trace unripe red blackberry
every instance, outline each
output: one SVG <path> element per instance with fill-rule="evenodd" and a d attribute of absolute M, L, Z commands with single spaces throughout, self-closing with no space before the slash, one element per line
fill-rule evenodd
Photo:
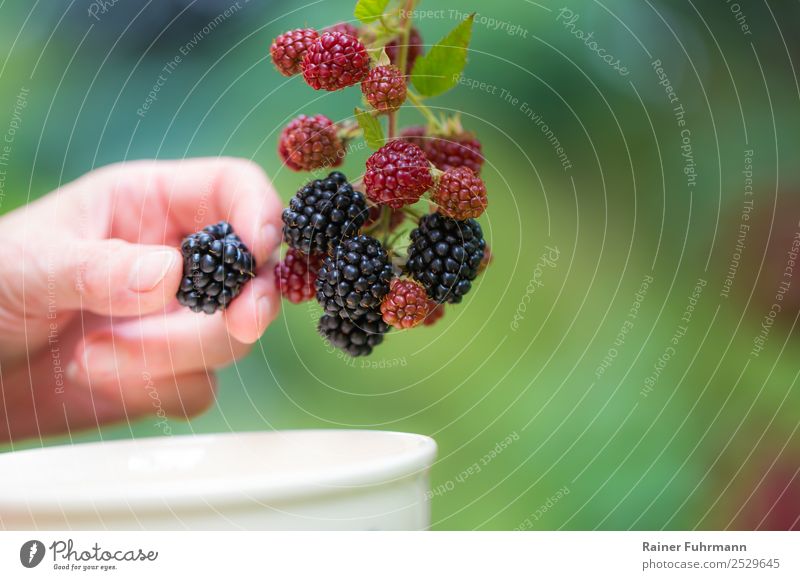
<path fill-rule="evenodd" d="M 405 74 L 407 75 L 411 73 L 414 64 L 416 60 L 423 52 L 423 40 L 418 30 L 412 26 L 409 35 L 407 54 L 407 64 Z M 389 58 L 391 63 L 399 66 L 400 43 L 402 42 L 402 35 L 385 45 L 385 50 Z"/>
<path fill-rule="evenodd" d="M 319 36 L 316 30 L 306 28 L 289 31 L 276 37 L 270 47 L 270 52 L 274 65 L 281 74 L 285 76 L 292 76 L 301 72 L 301 63 L 305 54 L 308 49 Z"/>
<path fill-rule="evenodd" d="M 485 183 L 469 167 L 456 167 L 448 170 L 440 177 L 431 199 L 437 204 L 440 213 L 457 220 L 463 220 L 479 217 L 485 210 L 488 204 Z"/>
<path fill-rule="evenodd" d="M 430 301 L 423 286 L 414 280 L 396 278 L 391 281 L 389 293 L 384 298 L 381 304 L 381 311 L 384 322 L 396 328 L 405 329 L 414 327 L 423 322 L 428 314 L 430 306 Z"/>
<path fill-rule="evenodd" d="M 375 203 L 386 205 L 396 209 L 416 202 L 433 184 L 429 163 L 423 151 L 415 145 L 399 139 L 390 142 L 371 155 L 366 162 L 366 170 L 363 180 L 368 198 Z"/>
<path fill-rule="evenodd" d="M 324 32 L 308 49 L 301 64 L 303 76 L 309 86 L 317 90 L 335 91 L 361 82 L 369 73 L 370 59 L 365 47 L 356 37 L 340 32 Z"/>
<path fill-rule="evenodd" d="M 316 292 L 315 283 L 318 270 L 324 256 L 320 254 L 307 255 L 290 247 L 283 260 L 275 265 L 275 275 L 276 285 L 281 295 L 292 303 L 297 304 L 310 300 L 315 297 Z"/>
<path fill-rule="evenodd" d="M 426 136 L 427 132 L 425 126 L 418 125 L 420 126 L 410 126 L 400 131 L 400 138 L 416 145 L 424 150 L 428 140 Z"/>
<path fill-rule="evenodd" d="M 359 38 L 359 29 L 355 26 L 347 22 L 342 22 L 331 26 L 324 29 L 323 32 L 337 32 L 347 34 L 355 38 Z"/>
<path fill-rule="evenodd" d="M 279 139 L 278 153 L 288 168 L 296 171 L 311 170 L 326 166 L 335 167 L 341 164 L 345 155 L 345 149 L 337 134 L 337 126 L 324 115 L 318 115 L 311 117 L 304 115 L 300 115 L 290 122 L 283 130 Z"/>
<path fill-rule="evenodd" d="M 476 175 L 480 174 L 484 159 L 481 144 L 472 134 L 464 132 L 453 136 L 442 137 L 438 136 L 432 136 L 427 139 L 423 148 L 429 160 L 438 169 L 442 171 L 464 166 L 470 168 Z"/>
<path fill-rule="evenodd" d="M 236 234 L 229 223 L 223 221 L 206 227 L 202 230 L 186 237 L 181 244 L 181 250 L 184 260 L 183 277 L 177 295 L 178 303 L 196 312 L 212 314 L 219 310 L 224 310 L 234 298 L 238 296 L 242 288 L 255 274 L 255 261 L 248 249 Z"/>
<path fill-rule="evenodd" d="M 405 79 L 399 68 L 393 65 L 378 66 L 370 70 L 366 78 L 361 84 L 361 89 L 368 103 L 378 111 L 384 113 L 396 111 L 405 102 L 407 90 Z"/>
<path fill-rule="evenodd" d="M 434 300 L 429 300 L 429 311 L 423 322 L 423 326 L 431 326 L 435 324 L 444 316 L 445 312 L 445 308 L 444 304 L 435 302 Z"/>

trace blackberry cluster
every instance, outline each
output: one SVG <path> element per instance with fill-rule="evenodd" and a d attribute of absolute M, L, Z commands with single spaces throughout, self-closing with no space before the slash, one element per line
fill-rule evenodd
<path fill-rule="evenodd" d="M 256 264 L 252 255 L 228 222 L 221 221 L 185 238 L 180 246 L 184 260 L 183 276 L 177 297 L 180 304 L 189 308 L 195 312 L 213 314 L 218 310 L 223 310 L 241 291 L 242 286 L 253 277 Z"/>
<path fill-rule="evenodd" d="M 411 244 L 409 248 L 406 268 L 410 275 L 424 286 L 429 296 L 438 303 L 459 303 L 471 287 L 471 281 L 476 278 L 485 250 L 485 243 L 480 225 L 473 219 L 458 221 L 444 216 L 438 213 L 423 216 L 418 227 L 411 232 Z"/>
<path fill-rule="evenodd" d="M 327 314 L 335 315 L 357 321 L 361 317 L 380 310 L 381 302 L 388 292 L 393 270 L 387 253 L 378 241 L 366 235 L 360 235 L 342 241 L 324 261 L 318 272 L 316 283 L 317 299 Z"/>
<path fill-rule="evenodd" d="M 320 31 L 309 28 L 288 31 L 274 40 L 269 51 L 276 69 L 287 77 L 301 72 L 304 82 L 314 90 L 336 91 L 360 85 L 365 111 L 356 107 L 356 119 L 336 122 L 323 115 L 299 115 L 284 127 L 278 140 L 278 153 L 286 167 L 294 171 L 331 170 L 343 164 L 352 140 L 362 137 L 369 147 L 378 146 L 367 158 L 359 193 L 338 170 L 302 186 L 283 212 L 283 238 L 289 248 L 274 269 L 276 287 L 285 300 L 297 304 L 316 299 L 323 309 L 317 330 L 327 343 L 355 357 L 369 355 L 392 327 L 402 330 L 431 325 L 444 316 L 445 305 L 460 302 L 491 257 L 476 219 L 486 211 L 488 200 L 486 185 L 479 175 L 484 161 L 480 141 L 462 126 L 459 114 L 443 115 L 429 126 L 398 127 L 395 113 L 407 104 L 430 116 L 409 91 L 409 76 L 419 59 L 424 59 L 426 72 L 450 74 L 450 65 L 434 55 L 424 57 L 424 42 L 411 17 L 384 2 L 372 2 L 362 25 L 341 22 Z M 387 127 L 389 139 L 371 139 L 375 123 Z M 423 195 L 433 213 L 420 218 Z M 407 244 L 401 241 L 413 227 Z M 382 6 L 384 14 L 371 14 Z M 365 8 L 360 2 L 356 14 Z"/>
<path fill-rule="evenodd" d="M 318 325 L 318 331 L 320 335 L 335 347 L 354 357 L 370 355 L 374 347 L 383 341 L 385 333 L 389 331 L 389 325 L 383 321 L 379 312 L 372 311 L 358 318 L 344 318 L 334 315 L 322 315 Z"/>
<path fill-rule="evenodd" d="M 307 254 L 319 253 L 323 254 L 333 250 L 343 239 L 356 235 L 369 214 L 363 193 L 354 190 L 342 173 L 332 171 L 325 180 L 315 180 L 302 187 L 291 200 L 288 208 L 283 211 L 282 218 L 284 223 L 283 232 L 284 239 L 289 246 Z"/>

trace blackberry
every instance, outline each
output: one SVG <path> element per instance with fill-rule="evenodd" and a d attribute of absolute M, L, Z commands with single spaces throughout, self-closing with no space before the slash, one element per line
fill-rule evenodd
<path fill-rule="evenodd" d="M 396 138 L 380 148 L 368 158 L 363 180 L 367 195 L 375 204 L 387 205 L 395 209 L 416 203 L 425 192 L 433 186 L 430 164 L 422 149 L 412 143 Z"/>
<path fill-rule="evenodd" d="M 378 66 L 370 70 L 367 76 L 361 83 L 361 89 L 366 99 L 375 110 L 384 113 L 393 112 L 400 108 L 406 98 L 407 90 L 405 78 L 399 68 L 393 65 L 387 66 Z"/>
<path fill-rule="evenodd" d="M 359 235 L 354 238 L 343 240 L 324 261 L 318 272 L 316 281 L 317 299 L 327 313 L 353 319 L 363 316 L 370 312 L 379 312 L 381 302 L 389 291 L 389 285 L 393 272 L 389 257 L 379 242 L 373 238 L 365 235 Z"/>
<path fill-rule="evenodd" d="M 274 65 L 281 74 L 285 76 L 292 76 L 301 72 L 301 63 L 306 52 L 309 48 L 319 36 L 316 30 L 310 29 L 295 29 L 280 35 L 274 39 L 270 48 L 270 52 Z"/>
<path fill-rule="evenodd" d="M 385 333 L 389 331 L 389 325 L 382 321 L 380 312 L 369 312 L 362 316 L 351 319 L 327 314 L 322 316 L 318 324 L 318 333 L 333 346 L 354 357 L 370 355 L 374 347 L 383 341 Z"/>
<path fill-rule="evenodd" d="M 410 275 L 424 286 L 430 298 L 439 303 L 459 303 L 471 287 L 471 281 L 475 279 L 484 255 L 485 243 L 480 225 L 473 219 L 459 221 L 448 218 L 438 213 L 423 216 L 418 227 L 411 232 L 411 244 L 409 248 L 406 268 Z"/>
<path fill-rule="evenodd" d="M 368 212 L 364 195 L 360 192 L 354 190 L 341 172 L 331 172 L 326 179 L 312 181 L 299 190 L 291 200 L 288 208 L 284 209 L 282 217 L 284 223 L 283 232 L 284 239 L 288 245 L 306 254 L 327 253 L 340 243 L 342 239 L 356 235 L 366 219 Z"/>
<path fill-rule="evenodd" d="M 183 277 L 177 295 L 178 302 L 196 312 L 214 313 L 218 310 L 224 310 L 232 300 L 238 296 L 244 284 L 253 277 L 256 265 L 252 255 L 228 222 L 221 221 L 186 237 L 180 246 L 184 260 Z"/>
<path fill-rule="evenodd" d="M 367 76 L 370 66 L 370 57 L 364 45 L 355 37 L 339 31 L 323 32 L 308 48 L 301 63 L 301 70 L 304 78 L 308 85 L 317 90 L 333 91 L 342 89 L 361 82 Z"/>
<path fill-rule="evenodd" d="M 315 282 L 317 273 L 323 257 L 318 254 L 306 255 L 293 248 L 289 248 L 283 260 L 274 267 L 276 285 L 281 295 L 292 303 L 297 304 L 310 300 L 315 297 Z"/>

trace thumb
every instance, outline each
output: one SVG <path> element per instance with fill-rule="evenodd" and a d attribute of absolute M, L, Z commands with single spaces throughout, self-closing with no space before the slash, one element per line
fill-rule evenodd
<path fill-rule="evenodd" d="M 132 244 L 118 239 L 92 241 L 83 240 L 69 243 L 56 254 L 58 258 L 35 264 L 35 281 L 41 289 L 47 288 L 48 304 L 58 309 L 83 309 L 99 314 L 111 314 L 119 316 L 137 315 L 160 310 L 176 296 L 182 273 L 182 258 L 177 249 L 165 246 Z"/>

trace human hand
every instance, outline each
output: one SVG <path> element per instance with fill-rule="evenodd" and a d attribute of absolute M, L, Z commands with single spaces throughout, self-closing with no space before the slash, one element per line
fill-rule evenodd
<path fill-rule="evenodd" d="M 268 259 L 279 244 L 281 203 L 261 169 L 248 161 L 224 158 L 171 161 L 134 161 L 98 169 L 34 202 L 0 218 L 0 407 L 0 442 L 61 433 L 149 415 L 192 416 L 214 402 L 215 370 L 245 355 L 277 314 L 280 304 Z M 255 257 L 259 270 L 226 311 L 209 316 L 180 308 L 175 298 L 182 274 L 181 239 L 186 235 L 221 220 L 229 221 Z"/>

